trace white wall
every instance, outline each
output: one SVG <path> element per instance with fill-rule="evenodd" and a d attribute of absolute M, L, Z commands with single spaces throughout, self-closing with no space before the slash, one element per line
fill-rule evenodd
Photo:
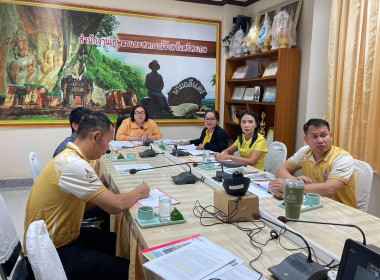
<path fill-rule="evenodd" d="M 331 0 L 304 0 L 298 23 L 297 47 L 301 49 L 301 64 L 297 121 L 296 148 L 302 147 L 303 143 L 302 125 L 311 117 L 323 117 L 325 113 L 327 72 L 327 54 Z M 27 162 L 27 158 L 30 151 L 35 151 L 38 155 L 43 166 L 50 160 L 58 143 L 70 134 L 70 128 L 49 127 L 29 128 L 8 128 L 0 127 L 0 179 L 27 178 L 31 177 Z M 283 0 L 266 0 L 260 1 L 246 8 L 228 5 L 222 7 L 216 6 L 189 3 L 171 0 L 110 0 L 106 1 L 96 0 L 58 0 L 58 2 L 79 3 L 86 5 L 99 6 L 154 13 L 218 20 L 222 21 L 222 27 L 221 34 L 222 38 L 232 29 L 232 17 L 237 15 L 256 16 L 257 12 L 283 2 Z M 202 127 L 198 126 L 178 126 L 174 127 L 161 127 L 163 134 L 165 138 L 192 138 L 199 135 Z M 375 187 L 380 184 L 380 177 L 375 174 L 369 208 L 369 212 L 380 217 L 380 205 L 376 202 L 380 196 L 380 190 Z M 220 77 L 221 94 L 220 99 L 221 116 L 223 116 L 225 53 L 223 48 L 222 50 Z"/>
<path fill-rule="evenodd" d="M 46 165 L 50 160 L 55 149 L 59 143 L 71 133 L 70 127 L 42 127 L 22 128 L 0 127 L 0 179 L 31 178 L 28 162 L 28 154 L 32 151 L 36 152 L 42 166 Z M 221 34 L 227 34 L 232 26 L 232 17 L 240 14 L 244 14 L 244 8 L 240 7 L 227 5 L 222 7 L 218 6 L 203 5 L 171 0 L 122 0 L 124 1 L 114 0 L 103 1 L 101 0 L 84 0 L 80 1 L 70 0 L 58 0 L 58 2 L 71 3 L 121 9 L 178 16 L 217 20 L 222 21 L 222 27 Z M 182 138 L 194 138 L 199 136 L 203 126 L 161 126 L 163 137 L 175 139 Z M 220 100 L 224 101 L 224 83 L 225 55 L 223 48 L 221 62 Z M 220 108 L 223 109 L 224 104 L 220 103 Z M 224 112 L 220 112 L 222 117 Z"/>

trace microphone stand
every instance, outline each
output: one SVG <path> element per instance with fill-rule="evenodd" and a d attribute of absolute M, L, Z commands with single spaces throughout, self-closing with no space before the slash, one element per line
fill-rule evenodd
<path fill-rule="evenodd" d="M 199 179 L 191 172 L 191 168 L 189 164 L 193 162 L 183 162 L 181 163 L 173 164 L 155 167 L 142 169 L 130 169 L 129 172 L 131 174 L 135 174 L 140 171 L 157 169 L 162 168 L 175 166 L 182 165 L 186 165 L 189 167 L 189 171 L 186 171 L 179 174 L 170 178 L 172 178 L 174 183 L 177 184 L 193 184 Z"/>
<path fill-rule="evenodd" d="M 290 279 L 295 280 L 323 280 L 327 279 L 327 270 L 322 266 L 316 262 L 312 260 L 311 250 L 309 244 L 302 235 L 291 230 L 285 227 L 286 231 L 291 233 L 302 239 L 302 240 L 306 245 L 308 252 L 308 257 L 301 253 L 297 253 L 289 256 L 284 259 L 280 264 L 273 266 L 268 269 L 274 276 L 280 280 L 286 280 Z M 274 225 L 281 228 L 285 228 L 270 220 L 262 217 L 259 213 L 253 213 L 252 216 L 255 219 L 261 219 Z"/>
<path fill-rule="evenodd" d="M 143 146 L 148 146 L 152 143 L 154 142 L 151 140 L 149 140 L 149 136 L 147 132 L 143 127 L 144 126 L 140 126 L 140 130 L 141 129 L 146 133 L 147 139 L 148 140 L 143 141 Z"/>
<path fill-rule="evenodd" d="M 308 223 L 313 224 L 332 225 L 337 226 L 341 226 L 352 227 L 358 229 L 362 235 L 363 239 L 363 245 L 367 246 L 366 245 L 366 238 L 364 233 L 362 230 L 362 229 L 355 225 L 351 224 L 330 223 L 324 222 L 318 222 L 312 221 L 298 220 L 287 218 L 284 216 L 279 216 L 277 219 L 286 224 L 286 223 L 290 221 L 293 222 Z"/>

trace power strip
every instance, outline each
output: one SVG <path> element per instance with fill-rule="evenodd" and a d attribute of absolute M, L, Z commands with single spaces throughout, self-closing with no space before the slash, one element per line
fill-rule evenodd
<path fill-rule="evenodd" d="M 327 279 L 330 280 L 335 280 L 337 276 L 337 271 L 329 271 L 327 275 L 328 276 Z"/>

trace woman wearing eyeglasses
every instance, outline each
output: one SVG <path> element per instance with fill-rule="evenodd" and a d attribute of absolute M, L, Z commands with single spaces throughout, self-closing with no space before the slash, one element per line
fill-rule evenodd
<path fill-rule="evenodd" d="M 117 141 L 136 141 L 157 140 L 162 138 L 162 135 L 160 129 L 154 121 L 150 119 L 145 109 L 142 105 L 138 105 L 133 108 L 131 113 L 131 117 L 124 120 L 117 131 L 116 138 Z"/>
<path fill-rule="evenodd" d="M 205 127 L 202 131 L 200 138 L 180 143 L 181 145 L 185 145 L 194 144 L 198 150 L 210 150 L 216 152 L 220 152 L 228 147 L 228 136 L 226 132 L 219 126 L 219 114 L 216 110 L 210 109 L 206 111 L 204 118 L 205 122 Z"/>
<path fill-rule="evenodd" d="M 268 152 L 266 140 L 262 135 L 258 133 L 259 127 L 258 118 L 256 114 L 252 111 L 244 111 L 240 117 L 240 130 L 237 141 L 229 147 L 221 152 L 214 155 L 215 159 L 219 161 L 224 160 L 229 160 L 240 161 L 259 169 L 264 170 L 265 158 L 267 152 Z M 239 151 L 240 157 L 234 155 L 235 151 Z"/>

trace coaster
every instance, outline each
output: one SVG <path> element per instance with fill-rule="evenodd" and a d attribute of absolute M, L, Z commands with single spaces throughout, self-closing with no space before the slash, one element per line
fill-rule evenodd
<path fill-rule="evenodd" d="M 214 164 L 210 163 L 202 164 L 202 163 L 198 165 L 201 169 L 206 170 L 216 170 L 221 169 L 221 165 L 219 164 Z"/>
<path fill-rule="evenodd" d="M 138 218 L 138 215 L 135 216 L 135 220 L 136 220 L 140 227 L 144 229 L 144 228 L 157 227 L 170 225 L 183 223 L 187 222 L 187 220 L 185 216 L 183 220 L 170 221 L 166 222 L 162 222 L 160 221 L 157 213 L 154 213 L 155 218 L 148 220 L 142 220 Z"/>
<path fill-rule="evenodd" d="M 324 205 L 324 204 L 320 202 L 320 203 L 315 205 L 311 204 L 312 205 L 305 204 L 305 201 L 304 203 L 301 207 L 301 213 L 304 212 L 311 210 L 318 209 L 318 208 L 322 208 Z M 285 209 L 285 203 L 283 202 L 282 201 L 279 205 L 279 207 Z"/>

